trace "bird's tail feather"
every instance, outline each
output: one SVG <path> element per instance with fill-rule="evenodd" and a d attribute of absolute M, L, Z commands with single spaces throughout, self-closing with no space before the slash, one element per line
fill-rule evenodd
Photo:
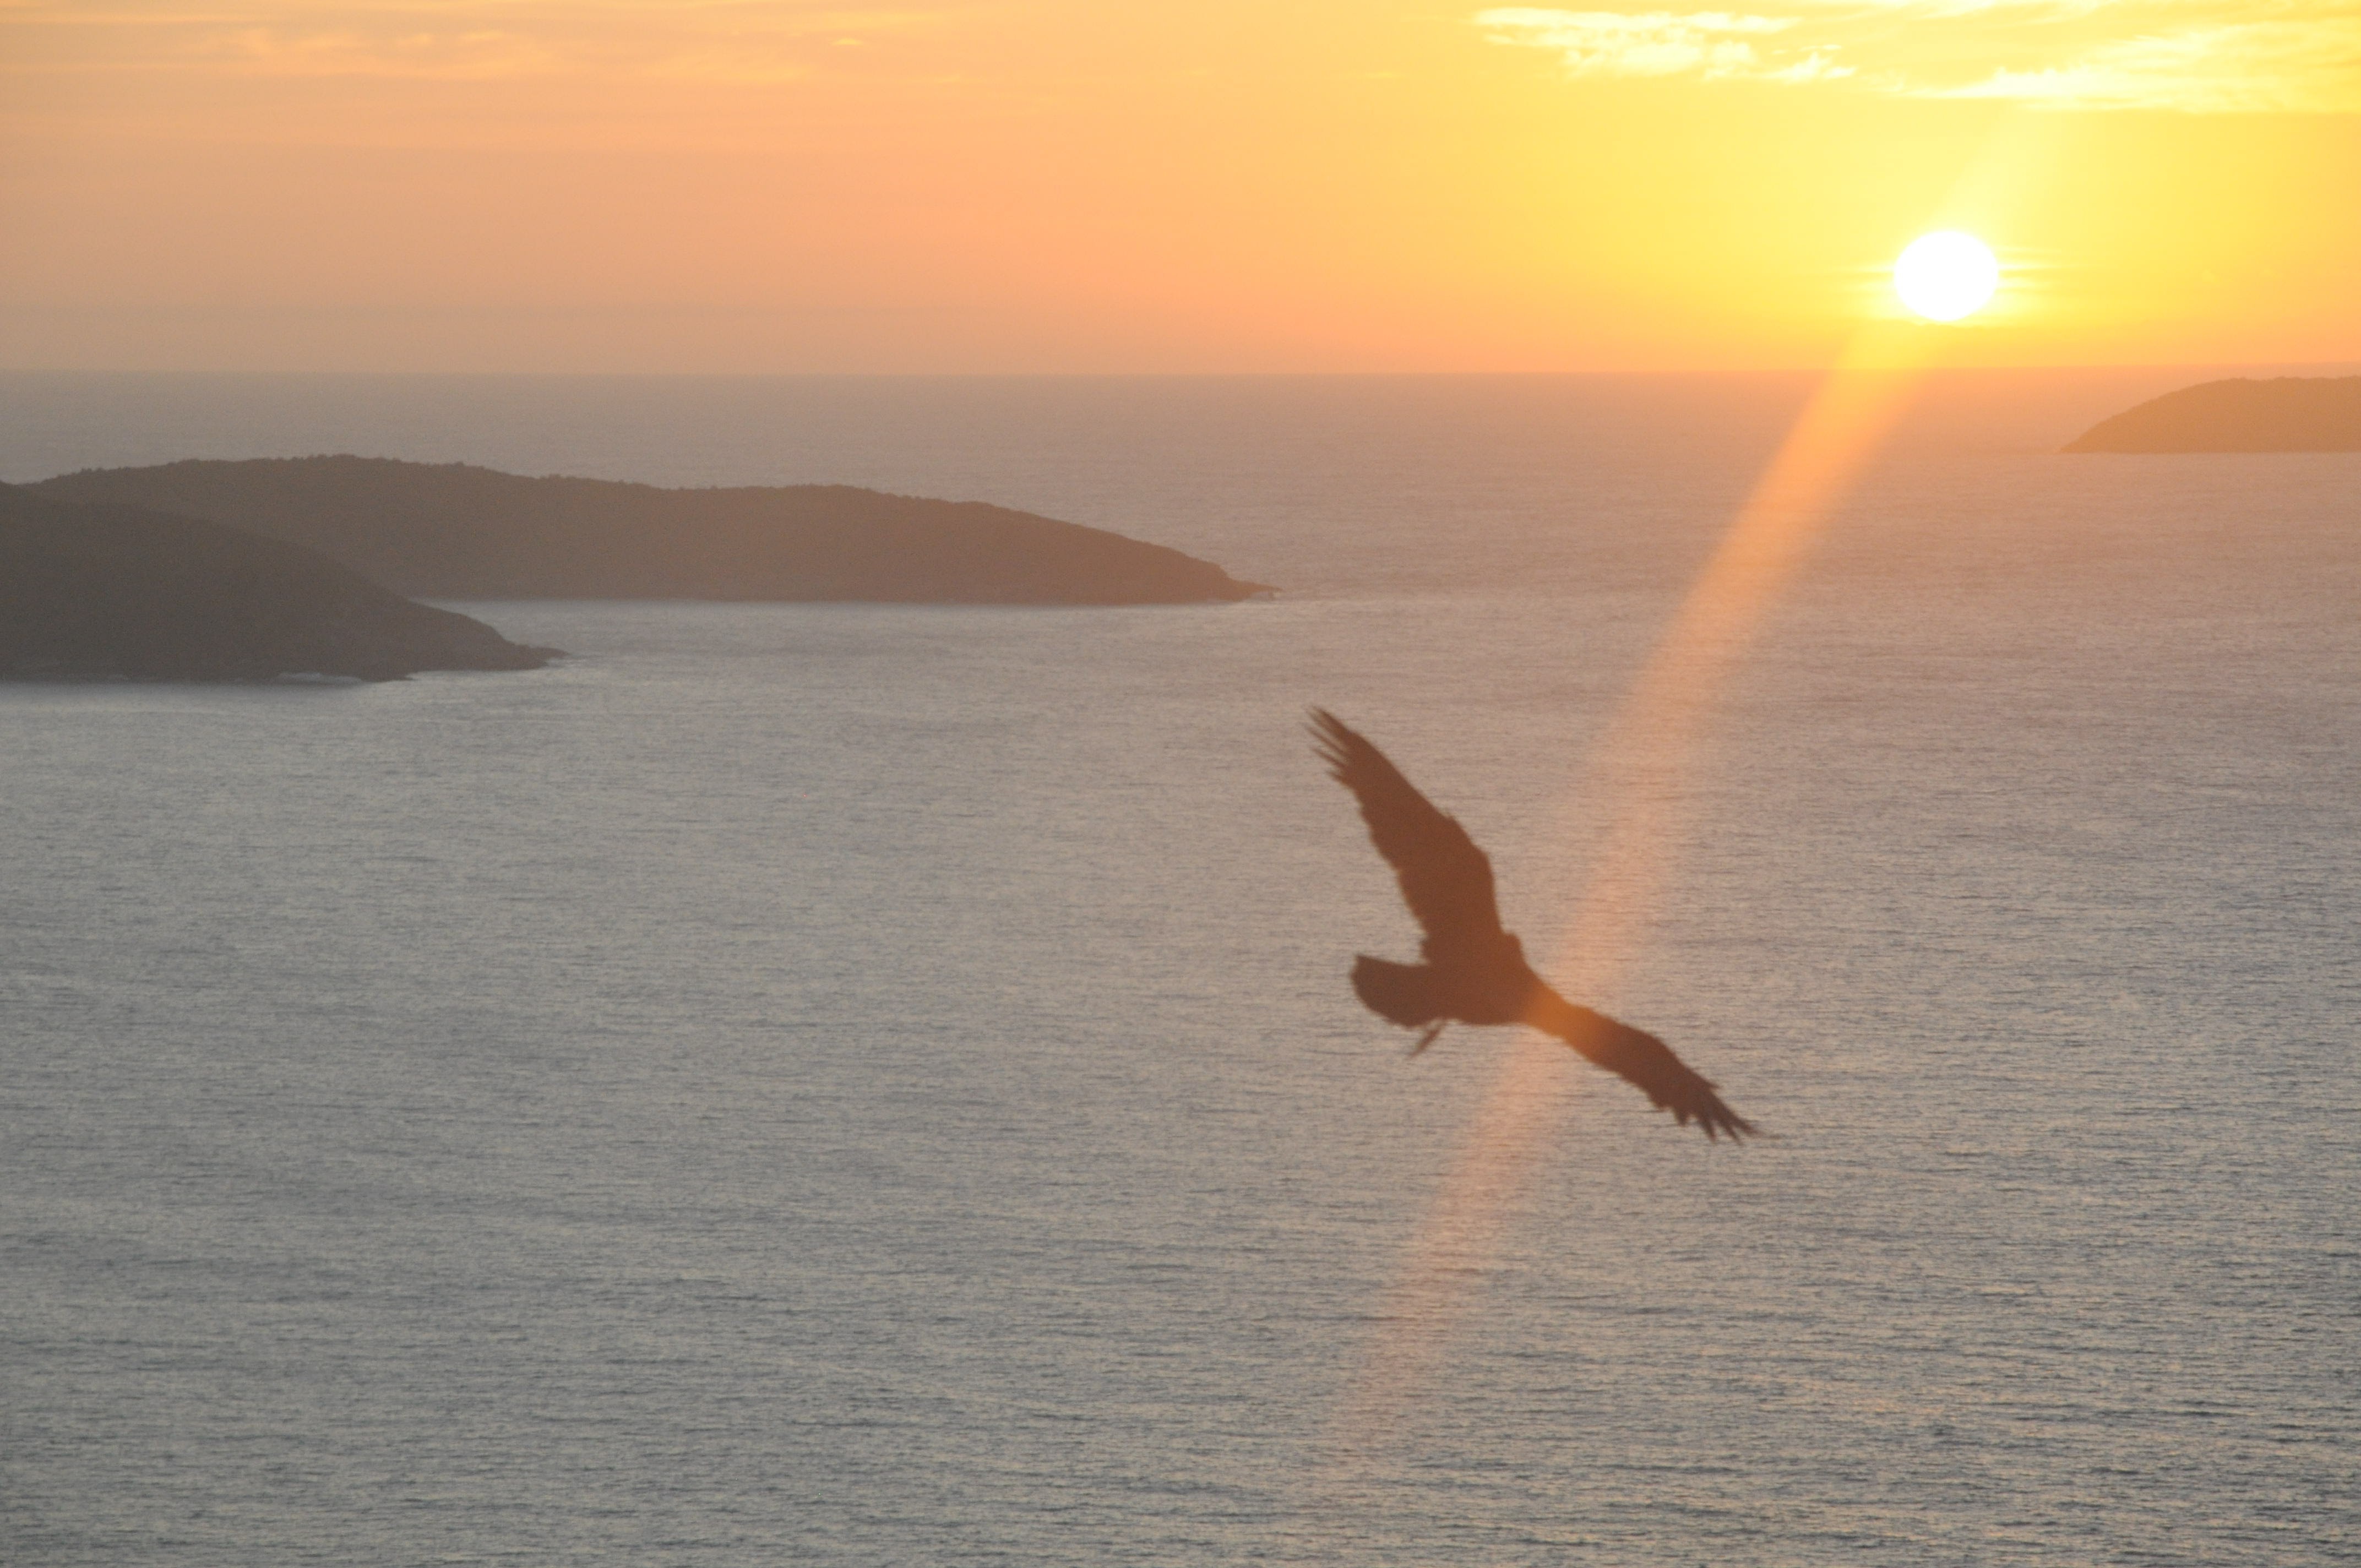
<path fill-rule="evenodd" d="M 1403 965 L 1363 955 L 1356 958 L 1351 978 L 1354 989 L 1367 1006 L 1390 1022 L 1404 1027 L 1422 1027 L 1441 1016 L 1443 1009 L 1433 994 L 1433 971 L 1430 967 Z"/>

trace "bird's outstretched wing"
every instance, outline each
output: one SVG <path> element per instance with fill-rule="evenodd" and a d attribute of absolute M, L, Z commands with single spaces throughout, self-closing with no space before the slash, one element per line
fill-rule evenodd
<path fill-rule="evenodd" d="M 1407 905 L 1429 938 L 1447 943 L 1501 932 L 1490 862 L 1463 828 L 1425 798 L 1374 744 L 1323 709 L 1314 707 L 1310 727 L 1319 755 L 1356 798 L 1378 850 L 1395 869 Z"/>
<path fill-rule="evenodd" d="M 1563 1040 L 1587 1059 L 1636 1085 L 1660 1108 L 1667 1110 L 1685 1126 L 1694 1118 L 1710 1139 L 1727 1134 L 1735 1141 L 1758 1134 L 1754 1125 L 1730 1110 L 1717 1094 L 1713 1085 L 1688 1067 L 1659 1038 L 1593 1010 L 1571 1004 L 1545 987 L 1529 1021 Z"/>

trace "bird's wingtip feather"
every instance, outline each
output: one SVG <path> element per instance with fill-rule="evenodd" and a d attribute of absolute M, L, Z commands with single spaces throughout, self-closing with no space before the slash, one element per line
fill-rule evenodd
<path fill-rule="evenodd" d="M 1340 781 L 1350 762 L 1352 742 L 1360 738 L 1329 710 L 1314 705 L 1306 709 L 1309 716 L 1305 728 L 1312 740 L 1315 752 Z"/>

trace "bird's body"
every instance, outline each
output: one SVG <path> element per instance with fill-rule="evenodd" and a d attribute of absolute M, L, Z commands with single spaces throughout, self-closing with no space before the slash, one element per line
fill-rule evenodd
<path fill-rule="evenodd" d="M 1635 1084 L 1685 1125 L 1694 1118 L 1709 1137 L 1743 1137 L 1756 1130 L 1725 1105 L 1710 1083 L 1692 1070 L 1657 1037 L 1563 999 L 1527 964 L 1520 940 L 1500 926 L 1489 861 L 1458 823 L 1432 805 L 1372 743 L 1324 710 L 1312 710 L 1312 731 L 1321 757 L 1358 801 L 1376 846 L 1396 871 L 1406 903 L 1424 931 L 1420 965 L 1406 965 L 1360 955 L 1351 974 L 1355 991 L 1371 1010 L 1397 1025 L 1428 1031 L 1414 1050 L 1422 1050 L 1445 1023 L 1529 1025 L 1563 1040 L 1588 1059 Z"/>

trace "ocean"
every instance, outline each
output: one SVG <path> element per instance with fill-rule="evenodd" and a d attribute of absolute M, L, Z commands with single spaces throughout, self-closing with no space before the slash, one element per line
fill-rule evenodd
<path fill-rule="evenodd" d="M 0 376 L 0 480 L 120 464 L 340 451 L 681 485 L 834 482 L 1024 508 L 1180 547 L 1282 591 L 1244 605 L 1104 609 L 521 601 L 454 607 L 574 657 L 544 671 L 353 685 L 0 685 L 0 1559 L 28 1564 L 479 1563 L 2326 1564 L 2361 1556 L 2361 455 L 2064 457 L 2054 449 L 2106 412 L 2214 373 L 2154 369 L 1938 376 L 1860 473 L 1700 720 L 1642 938 L 1594 1003 L 1663 1036 L 1775 1138 L 1714 1146 L 1556 1046 L 1462 1027 L 1418 1058 L 1345 985 L 1354 953 L 1411 957 L 1416 934 L 1356 816 L 1301 732 L 1312 703 L 1363 729 L 1493 854 L 1506 916 L 1547 973 L 1616 826 L 1597 754 L 1625 696 L 1811 389 L 1803 376 L 1079 379 Z M 1440 1270 L 1427 1239 L 1497 1082 L 1526 1061 L 1531 1153 Z"/>

